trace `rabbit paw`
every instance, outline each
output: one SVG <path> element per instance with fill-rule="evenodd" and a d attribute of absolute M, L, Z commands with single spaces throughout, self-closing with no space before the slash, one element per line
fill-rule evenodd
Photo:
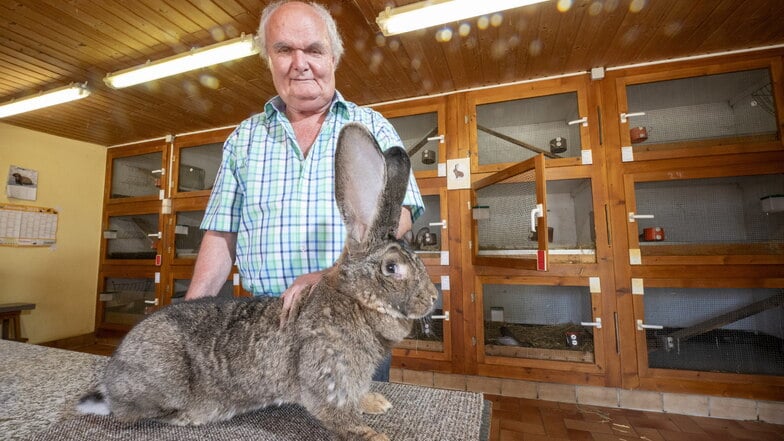
<path fill-rule="evenodd" d="M 368 426 L 360 427 L 355 429 L 349 439 L 353 440 L 372 441 L 390 441 L 388 437 L 385 434 L 377 432 Z"/>
<path fill-rule="evenodd" d="M 362 413 L 369 414 L 384 414 L 393 406 L 382 394 L 374 392 L 369 392 L 360 398 L 360 408 Z M 381 441 L 381 437 L 377 440 Z M 371 439 L 375 440 L 377 439 L 373 438 Z"/>

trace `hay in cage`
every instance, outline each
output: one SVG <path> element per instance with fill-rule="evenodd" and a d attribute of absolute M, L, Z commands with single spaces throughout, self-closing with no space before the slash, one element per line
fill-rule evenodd
<path fill-rule="evenodd" d="M 550 325 L 531 325 L 503 322 L 492 322 L 485 322 L 485 353 L 492 356 L 540 359 L 584 363 L 595 363 L 593 336 L 580 325 L 569 323 Z"/>
<path fill-rule="evenodd" d="M 592 335 L 582 326 L 578 324 L 568 323 L 549 325 L 532 325 L 504 322 L 487 321 L 485 325 L 485 345 L 518 346 L 545 349 L 567 349 L 585 352 L 593 352 L 594 348 Z M 574 333 L 578 336 L 577 345 L 568 345 L 568 333 Z"/>

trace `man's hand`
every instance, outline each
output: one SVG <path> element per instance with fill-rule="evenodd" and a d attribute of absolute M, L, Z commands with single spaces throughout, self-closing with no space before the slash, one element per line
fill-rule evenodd
<path fill-rule="evenodd" d="M 324 271 L 304 274 L 296 278 L 294 282 L 282 293 L 283 305 L 280 318 L 280 327 L 283 328 L 290 319 L 295 319 L 298 313 L 303 295 L 308 295 L 316 284 L 320 281 L 323 275 Z"/>

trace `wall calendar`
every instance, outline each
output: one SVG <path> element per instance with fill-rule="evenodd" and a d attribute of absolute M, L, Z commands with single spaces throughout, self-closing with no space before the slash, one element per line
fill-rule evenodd
<path fill-rule="evenodd" d="M 50 246 L 56 244 L 56 237 L 58 218 L 58 212 L 52 208 L 48 208 L 11 204 L 0 204 L 0 246 Z"/>

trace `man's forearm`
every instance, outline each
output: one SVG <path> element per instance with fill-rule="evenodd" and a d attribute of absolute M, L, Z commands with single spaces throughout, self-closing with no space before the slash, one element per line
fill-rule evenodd
<path fill-rule="evenodd" d="M 235 255 L 236 233 L 230 233 L 207 231 L 203 238 L 190 286 L 186 294 L 186 300 L 217 295 L 230 274 Z"/>

